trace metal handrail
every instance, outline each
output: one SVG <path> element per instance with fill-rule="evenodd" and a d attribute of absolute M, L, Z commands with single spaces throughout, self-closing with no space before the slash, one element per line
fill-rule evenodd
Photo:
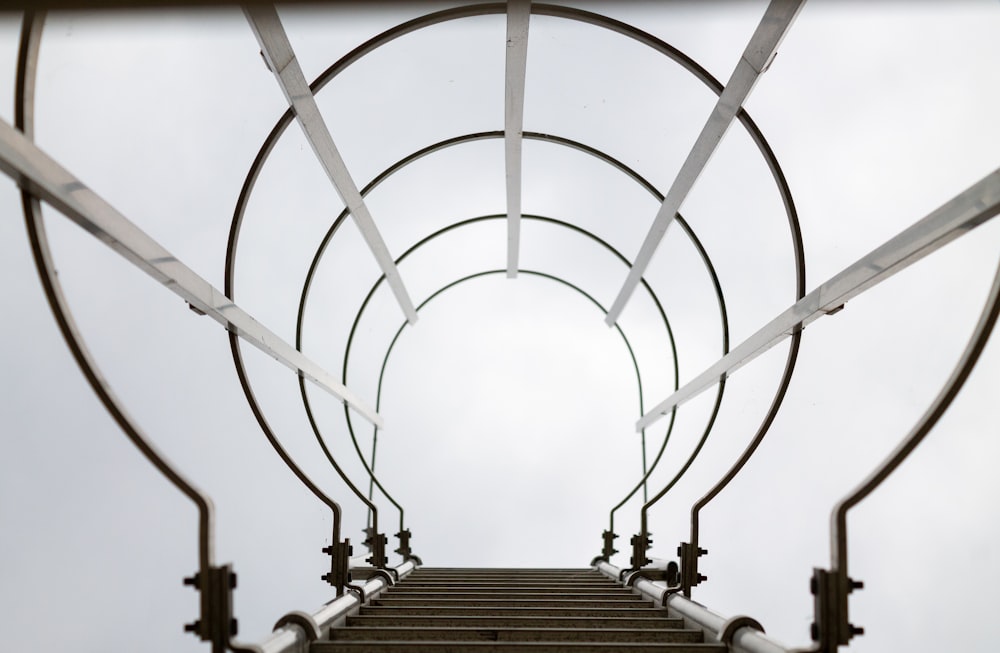
<path fill-rule="evenodd" d="M 1000 315 L 1000 264 L 998 264 L 984 307 L 965 348 L 945 384 L 913 427 L 890 454 L 853 490 L 835 504 L 830 517 L 831 547 L 831 570 L 814 569 L 812 590 L 816 596 L 814 638 L 816 644 L 813 650 L 832 653 L 841 645 L 849 643 L 850 639 L 865 631 L 849 622 L 848 596 L 853 590 L 862 588 L 864 584 L 848 576 L 847 514 L 851 509 L 870 495 L 899 467 L 935 426 L 961 390 L 979 359 Z"/>
<path fill-rule="evenodd" d="M 701 630 L 705 635 L 705 642 L 715 641 L 727 644 L 731 653 L 790 653 L 789 649 L 764 634 L 763 629 L 756 620 L 743 616 L 727 618 L 684 596 L 671 592 L 670 588 L 640 576 L 626 581 L 633 591 L 651 600 L 657 605 L 667 608 L 671 615 L 683 618 L 686 626 Z M 629 571 L 620 569 L 605 561 L 599 561 L 594 566 L 599 572 L 621 584 L 624 572 Z"/>
<path fill-rule="evenodd" d="M 184 628 L 197 634 L 202 640 L 211 642 L 213 653 L 221 653 L 226 650 L 262 653 L 256 645 L 236 643 L 230 589 L 236 578 L 229 565 L 214 566 L 214 507 L 210 496 L 191 481 L 171 463 L 123 406 L 100 370 L 77 326 L 58 278 L 48 241 L 40 201 L 30 190 L 22 189 L 21 194 L 23 213 L 37 271 L 55 320 L 65 341 L 81 371 L 105 408 L 125 435 L 148 461 L 179 491 L 196 505 L 198 516 L 198 572 L 184 583 L 196 586 L 200 594 L 201 618 Z M 23 17 L 18 56 L 15 91 L 15 127 L 29 139 L 34 139 L 34 97 L 40 41 L 46 15 L 44 11 L 27 11 Z M 218 605 L 214 599 L 222 596 L 224 605 Z"/>

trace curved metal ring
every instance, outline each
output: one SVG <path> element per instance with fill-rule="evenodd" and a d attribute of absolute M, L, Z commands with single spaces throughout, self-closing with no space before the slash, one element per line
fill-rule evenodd
<path fill-rule="evenodd" d="M 532 7 L 533 13 L 580 21 L 617 32 L 646 45 L 671 58 L 697 77 L 718 95 L 723 86 L 694 61 L 676 49 L 651 35 L 619 21 L 581 10 L 535 3 Z M 438 12 L 414 19 L 386 31 L 354 49 L 328 69 L 310 86 L 314 94 L 346 67 L 371 51 L 403 35 L 424 27 L 459 18 L 504 12 L 506 7 L 498 2 L 457 8 Z M 768 144 L 745 110 L 741 110 L 737 117 L 760 149 L 777 184 L 783 200 L 791 229 L 795 259 L 798 298 L 804 294 L 805 275 L 803 250 L 796 212 L 785 178 Z M 241 192 L 227 250 L 227 294 L 232 298 L 230 252 L 235 250 L 244 207 L 263 162 L 267 158 L 277 139 L 291 121 L 292 113 L 290 108 L 278 121 L 255 160 Z"/>

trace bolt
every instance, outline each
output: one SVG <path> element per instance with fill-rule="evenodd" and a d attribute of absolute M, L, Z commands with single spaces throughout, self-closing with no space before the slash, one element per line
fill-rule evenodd
<path fill-rule="evenodd" d="M 699 573 L 698 575 L 697 573 L 697 581 L 698 583 L 709 580 L 708 579 L 708 577 L 704 575 Z"/>
<path fill-rule="evenodd" d="M 238 623 L 237 619 L 233 618 L 230 621 L 230 636 L 236 636 L 238 632 Z"/>
<path fill-rule="evenodd" d="M 819 641 L 819 629 L 818 624 L 814 622 L 810 624 L 810 629 L 811 639 L 814 641 Z"/>
<path fill-rule="evenodd" d="M 235 589 L 237 586 L 237 578 L 236 573 L 232 572 L 229 575 L 229 585 L 230 589 Z"/>
<path fill-rule="evenodd" d="M 816 577 L 812 577 L 810 580 L 810 593 L 815 596 L 818 592 L 818 583 Z"/>
<path fill-rule="evenodd" d="M 856 636 L 863 635 L 865 631 L 863 627 L 859 627 L 852 624 L 848 624 L 851 636 Z"/>
<path fill-rule="evenodd" d="M 331 545 L 322 548 L 322 553 L 326 554 L 333 555 L 334 551 L 334 549 L 333 545 Z"/>
<path fill-rule="evenodd" d="M 699 556 L 708 554 L 708 550 L 703 548 L 699 548 L 698 551 Z"/>
<path fill-rule="evenodd" d="M 849 585 L 849 591 L 852 591 L 856 589 L 864 589 L 864 581 L 857 581 L 852 579 L 848 579 Z"/>
<path fill-rule="evenodd" d="M 184 625 L 184 632 L 197 632 L 200 628 L 201 622 L 196 620 L 196 621 Z"/>
<path fill-rule="evenodd" d="M 186 586 L 194 586 L 198 585 L 199 579 L 199 575 L 195 574 L 194 576 L 188 577 L 183 578 L 183 584 Z"/>
<path fill-rule="evenodd" d="M 679 545 L 677 549 L 677 556 L 679 557 L 683 556 L 682 549 L 683 551 L 683 545 Z"/>

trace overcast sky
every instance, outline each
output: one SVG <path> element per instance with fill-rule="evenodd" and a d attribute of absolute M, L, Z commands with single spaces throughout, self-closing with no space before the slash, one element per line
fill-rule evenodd
<path fill-rule="evenodd" d="M 636 484 L 642 468 L 637 381 L 623 340 L 591 300 L 548 278 L 496 274 L 462 284 L 430 302 L 392 350 L 380 401 L 378 476 L 404 507 L 415 550 L 428 565 L 585 567 L 598 552 L 610 509 Z M 0 468 L 0 621 L 10 650 L 198 650 L 204 647 L 181 626 L 197 617 L 196 593 L 180 583 L 196 569 L 196 510 L 136 452 L 94 397 L 60 337 L 34 272 L 14 182 L 0 178 L 0 237 L 3 451 Z M 747 104 L 785 171 L 801 218 L 810 290 L 999 166 L 1000 8 L 996 2 L 866 4 L 816 1 L 807 4 Z M 987 224 L 806 329 L 795 379 L 770 435 L 745 472 L 702 515 L 703 572 L 711 579 L 694 596 L 724 615 L 751 614 L 782 642 L 805 645 L 812 616 L 811 567 L 829 565 L 829 510 L 905 436 L 944 383 L 974 326 L 998 262 L 1000 224 Z M 235 7 L 212 15 L 50 16 L 40 58 L 36 137 L 39 145 L 216 287 L 222 288 L 228 223 L 254 155 L 286 105 L 241 13 Z M 330 542 L 330 512 L 296 481 L 271 450 L 242 397 L 224 331 L 59 215 L 47 209 L 47 227 L 67 299 L 102 370 L 139 425 L 217 504 L 217 561 L 232 562 L 241 579 L 235 602 L 243 638 L 261 640 L 278 617 L 293 609 L 312 611 L 330 598 L 321 548 Z M 867 628 L 851 651 L 992 651 L 982 630 L 945 624 L 990 624 L 1000 606 L 1000 521 L 996 516 L 1000 350 L 994 339 L 953 407 L 908 464 L 850 517 L 851 575 L 867 585 L 851 597 L 852 621 Z M 535 16 L 530 25 L 524 129 L 578 140 L 611 153 L 665 192 L 714 104 L 715 95 L 673 62 L 619 35 L 576 23 Z M 503 129 L 504 18 L 491 15 L 438 26 L 401 38 L 343 72 L 316 98 L 359 186 L 415 149 L 459 134 Z M 726 294 L 731 342 L 737 344 L 795 300 L 790 236 L 775 183 L 745 131 L 733 127 L 681 210 L 711 255 Z M 299 293 L 318 242 L 343 206 L 295 125 L 278 142 L 250 200 L 237 266 L 236 302 L 292 343 Z M 368 203 L 392 253 L 397 256 L 427 234 L 455 221 L 504 212 L 503 142 L 487 139 L 423 158 L 379 187 Z M 524 147 L 524 211 L 582 225 L 633 258 L 656 211 L 658 202 L 621 173 L 575 150 L 529 140 Z M 650 513 L 654 556 L 668 558 L 688 535 L 688 509 L 729 466 L 755 431 L 772 397 L 788 350 L 782 344 L 733 377 L 710 441 L 684 481 Z M 685 51 L 719 79 L 727 80 L 767 3 L 584 5 L 640 27 Z M 707 274 L 682 231 L 672 227 L 647 273 L 672 323 L 683 383 L 722 355 L 719 313 Z M 305 352 L 339 377 L 351 321 L 379 271 L 352 223 L 340 228 L 320 267 L 303 326 Z M 308 426 L 293 373 L 246 346 L 247 365 L 267 416 L 297 461 L 345 508 L 345 536 L 360 544 L 366 513 L 329 467 Z M 560 276 L 609 307 L 628 271 L 608 252 L 564 228 L 527 221 L 522 230 L 522 269 Z M 443 236 L 399 266 L 416 304 L 456 278 L 505 267 L 505 226 L 496 219 Z M 373 12 L 280 10 L 308 79 L 367 38 L 418 13 L 415 7 Z M 672 392 L 674 369 L 666 335 L 649 298 L 638 292 L 619 323 L 639 358 L 646 409 Z M 357 331 L 347 384 L 373 405 L 381 359 L 404 317 L 387 289 L 381 289 Z M 662 487 L 680 467 L 704 428 L 714 391 L 684 405 L 650 490 Z M 308 392 L 329 446 L 354 479 L 367 488 L 337 401 L 312 387 Z M 0 14 L 0 117 L 11 123 L 19 17 Z M 615 519 L 622 567 L 641 504 L 633 499 Z M 391 537 L 399 515 L 379 497 L 381 526 Z M 663 419 L 645 433 L 650 458 L 665 438 Z M 359 444 L 369 452 L 372 429 L 354 415 Z"/>

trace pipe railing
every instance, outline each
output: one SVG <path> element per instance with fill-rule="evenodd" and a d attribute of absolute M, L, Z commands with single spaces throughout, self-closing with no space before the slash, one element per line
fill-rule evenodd
<path fill-rule="evenodd" d="M 512 180 L 516 212 L 464 220 L 431 233 L 394 260 L 380 256 L 385 274 L 376 281 L 356 313 L 345 348 L 341 383 L 302 353 L 303 323 L 313 277 L 333 236 L 351 211 L 342 211 L 316 249 L 300 296 L 294 349 L 235 305 L 236 256 L 243 216 L 264 163 L 296 113 L 287 109 L 264 142 L 245 179 L 230 228 L 224 293 L 214 289 L 32 143 L 35 77 L 44 13 L 28 13 L 24 19 L 17 68 L 15 128 L 0 122 L 0 168 L 21 186 L 24 215 L 38 272 L 57 323 L 78 365 L 104 406 L 147 460 L 197 506 L 199 572 L 186 582 L 201 591 L 201 619 L 187 628 L 219 650 L 246 650 L 286 653 L 301 651 L 394 580 L 387 574 L 360 585 L 349 585 L 350 543 L 341 539 L 341 506 L 317 486 L 283 447 L 256 398 L 243 361 L 241 339 L 252 343 L 296 371 L 305 413 L 328 462 L 370 513 L 374 568 L 389 569 L 378 527 L 378 508 L 372 497 L 374 486 L 398 509 L 403 566 L 391 569 L 398 579 L 414 569 L 402 506 L 385 490 L 375 473 L 375 452 L 383 378 L 390 355 L 406 323 L 396 331 L 383 356 L 373 410 L 347 388 L 347 372 L 354 335 L 373 295 L 407 255 L 451 230 L 494 219 L 537 220 L 583 234 L 628 264 L 627 260 L 602 238 L 571 223 L 521 213 L 519 180 Z M 198 312 L 209 315 L 226 326 L 239 381 L 261 430 L 285 465 L 333 514 L 332 571 L 323 577 L 336 587 L 338 598 L 314 614 L 291 613 L 279 621 L 275 634 L 259 646 L 239 644 L 233 639 L 231 590 L 235 577 L 229 565 L 213 564 L 213 512 L 211 500 L 163 456 L 121 404 L 100 371 L 75 324 L 56 274 L 40 210 L 41 202 L 48 203 L 183 298 Z M 764 636 L 758 623 L 747 617 L 725 618 L 690 600 L 691 590 L 705 578 L 698 572 L 700 512 L 739 474 L 767 434 L 785 398 L 795 366 L 803 328 L 820 317 L 834 313 L 848 301 L 1000 213 L 1000 169 L 992 173 L 806 295 L 803 249 L 797 214 L 785 178 L 770 147 L 746 112 L 737 106 L 733 113 L 759 148 L 782 197 L 791 234 L 796 280 L 796 303 L 731 351 L 723 289 L 708 254 L 680 216 L 666 216 L 683 227 L 707 269 L 717 294 L 723 334 L 722 357 L 702 373 L 680 387 L 676 345 L 667 315 L 641 270 L 633 270 L 657 307 L 669 338 L 674 368 L 674 393 L 645 415 L 640 364 L 622 328 L 618 328 L 632 359 L 638 387 L 640 432 L 664 414 L 672 417 L 654 464 L 646 468 L 643 439 L 643 474 L 638 484 L 611 512 L 604 550 L 592 563 L 605 575 L 621 580 L 736 651 L 775 653 L 789 650 Z M 648 510 L 675 487 L 703 449 L 719 412 L 727 377 L 785 338 L 791 338 L 785 368 L 764 418 L 738 459 L 691 509 L 691 542 L 681 544 L 677 574 L 661 571 L 649 557 Z M 815 622 L 811 652 L 832 653 L 862 631 L 848 621 L 848 594 L 862 585 L 848 576 L 847 513 L 884 483 L 932 430 L 970 375 L 1000 315 L 1000 267 L 968 345 L 943 388 L 896 449 L 856 489 L 837 503 L 831 515 L 831 568 L 814 570 Z M 640 531 L 633 539 L 631 566 L 622 570 L 611 565 L 615 512 L 645 486 L 663 456 L 680 405 L 714 385 L 718 393 L 704 432 L 680 469 L 640 510 Z M 636 172 L 608 154 L 561 136 L 521 131 L 517 115 L 501 130 L 452 137 L 410 154 L 385 170 L 346 203 L 353 209 L 384 180 L 416 160 L 449 147 L 480 140 L 504 138 L 517 146 L 518 173 L 521 141 L 534 139 L 587 152 L 630 177 L 662 202 L 665 197 Z M 314 416 L 305 384 L 307 378 L 344 402 L 347 428 L 369 484 L 368 497 L 346 473 L 328 447 Z M 452 20 L 508 12 L 504 3 L 485 3 L 431 13 L 391 28 L 356 47 L 307 86 L 313 96 L 347 67 L 383 45 L 411 32 Z M 586 23 L 619 33 L 670 57 L 722 98 L 726 89 L 688 56 L 641 30 L 590 12 L 553 5 L 531 4 L 530 13 Z M 488 275 L 518 272 L 563 283 L 608 313 L 585 289 L 548 273 L 509 265 L 507 269 L 486 269 L 447 283 L 406 314 L 411 324 L 422 306 L 455 285 Z M 376 424 L 370 465 L 360 449 L 348 406 Z M 523 65 L 513 79 L 519 105 L 523 103 Z"/>

